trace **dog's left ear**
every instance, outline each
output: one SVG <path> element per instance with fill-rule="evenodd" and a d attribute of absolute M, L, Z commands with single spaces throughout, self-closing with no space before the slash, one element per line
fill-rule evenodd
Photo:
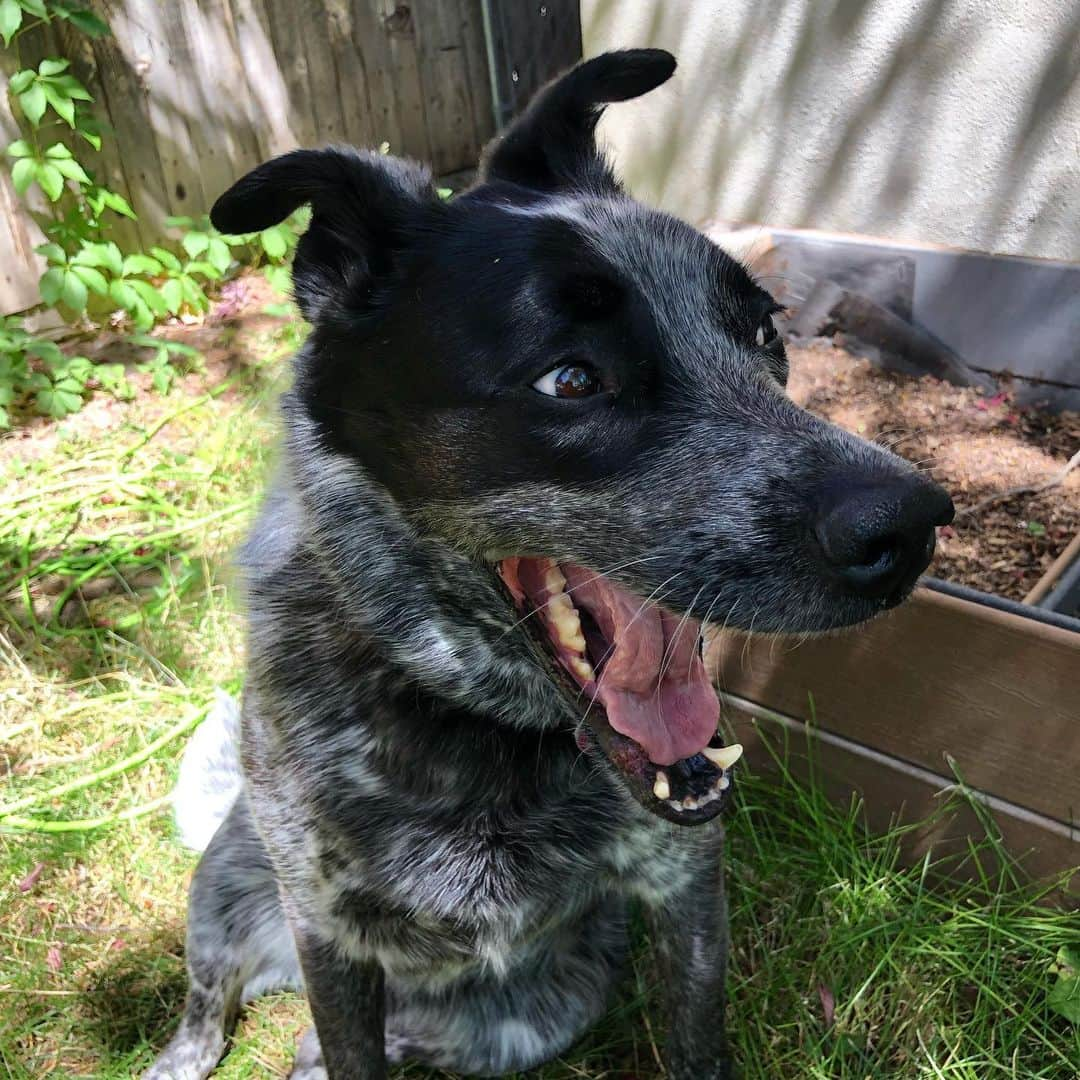
<path fill-rule="evenodd" d="M 544 191 L 571 188 L 601 190 L 619 190 L 618 181 L 596 146 L 595 129 L 606 104 L 639 97 L 668 80 L 676 69 L 675 57 L 662 49 L 635 49 L 605 53 L 578 65 L 540 90 L 523 114 L 488 149 L 482 168 L 483 179 L 501 180 Z"/>
<path fill-rule="evenodd" d="M 296 299 L 306 317 L 312 322 L 326 301 L 347 285 L 358 295 L 358 286 L 391 272 L 397 254 L 405 247 L 411 226 L 423 209 L 438 206 L 439 202 L 429 170 L 415 163 L 369 151 L 332 148 L 320 150 L 297 150 L 270 160 L 249 172 L 218 198 L 211 211 L 211 222 L 224 233 L 256 232 L 280 222 L 302 205 L 311 204 L 312 220 L 298 245 L 292 268 Z"/>

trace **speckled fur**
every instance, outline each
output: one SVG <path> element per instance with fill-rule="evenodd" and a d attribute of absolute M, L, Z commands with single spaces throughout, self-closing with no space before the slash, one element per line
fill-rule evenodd
<path fill-rule="evenodd" d="M 504 553 L 543 554 L 604 570 L 641 596 L 662 594 L 673 611 L 772 630 L 819 630 L 873 614 L 832 589 L 803 546 L 807 493 L 841 470 L 867 477 L 902 474 L 900 461 L 801 412 L 783 396 L 779 353 L 754 348 L 754 330 L 767 297 L 738 265 L 685 224 L 632 203 L 592 143 L 599 107 L 658 86 L 675 67 L 668 54 L 646 51 L 597 58 L 555 85 L 489 153 L 481 185 L 444 205 L 421 167 L 372 154 L 326 151 L 279 158 L 239 182 L 215 207 L 215 221 L 232 232 L 261 228 L 308 201 L 315 211 L 294 267 L 298 299 L 314 328 L 282 407 L 287 440 L 281 468 L 243 555 L 250 629 L 241 725 L 244 788 L 201 860 L 191 890 L 188 945 L 191 991 L 181 1029 L 146 1076 L 196 1080 L 214 1068 L 243 1000 L 275 986 L 306 986 L 318 1034 L 304 1039 L 293 1076 L 379 1080 L 388 1062 L 411 1059 L 464 1073 L 490 1075 L 528 1069 L 562 1051 L 602 1013 L 623 961 L 627 905 L 643 903 L 653 925 L 670 1023 L 667 1044 L 671 1080 L 718 1080 L 729 1075 L 723 1033 L 726 932 L 719 820 L 692 829 L 666 823 L 636 802 L 600 750 L 580 737 L 582 712 L 504 593 L 492 566 Z M 627 409 L 560 413 L 502 370 L 535 352 L 537 364 L 566 356 L 546 284 L 563 272 L 568 250 L 619 278 L 636 329 L 619 332 L 610 363 L 622 366 Z"/>

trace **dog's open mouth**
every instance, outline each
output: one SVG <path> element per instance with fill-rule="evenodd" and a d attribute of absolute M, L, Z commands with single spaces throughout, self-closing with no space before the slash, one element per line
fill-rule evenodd
<path fill-rule="evenodd" d="M 719 813 L 730 785 L 730 770 L 743 751 L 739 745 L 724 746 L 717 732 L 720 705 L 701 658 L 701 626 L 696 620 L 674 616 L 586 568 L 545 558 L 510 557 L 499 563 L 499 573 L 519 608 L 544 630 L 541 636 L 560 666 L 569 676 L 583 705 L 583 725 L 578 738 L 588 743 L 590 735 L 623 776 L 632 793 L 650 810 L 679 824 L 699 824 Z"/>

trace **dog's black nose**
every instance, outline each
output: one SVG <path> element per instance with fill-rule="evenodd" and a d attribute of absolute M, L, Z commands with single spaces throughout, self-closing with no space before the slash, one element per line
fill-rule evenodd
<path fill-rule="evenodd" d="M 870 483 L 864 481 L 835 491 L 821 508 L 815 529 L 816 536 L 831 570 L 848 586 L 867 598 L 899 602 L 931 561 L 935 546 L 935 527 L 947 524 L 953 520 L 954 506 L 948 494 L 936 484 L 917 476 L 901 476 Z"/>

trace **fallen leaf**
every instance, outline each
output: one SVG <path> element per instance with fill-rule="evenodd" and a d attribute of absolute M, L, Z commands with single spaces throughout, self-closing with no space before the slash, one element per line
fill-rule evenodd
<path fill-rule="evenodd" d="M 818 992 L 822 1007 L 825 1026 L 830 1029 L 833 1025 L 835 1013 L 835 999 L 832 991 L 826 984 L 818 984 Z"/>
<path fill-rule="evenodd" d="M 18 889 L 21 893 L 25 893 L 31 890 L 37 883 L 45 867 L 45 862 L 38 862 L 33 868 L 18 884 Z"/>
<path fill-rule="evenodd" d="M 62 966 L 62 961 L 60 949 L 54 945 L 48 949 L 46 960 L 47 967 L 54 972 L 59 972 Z"/>

